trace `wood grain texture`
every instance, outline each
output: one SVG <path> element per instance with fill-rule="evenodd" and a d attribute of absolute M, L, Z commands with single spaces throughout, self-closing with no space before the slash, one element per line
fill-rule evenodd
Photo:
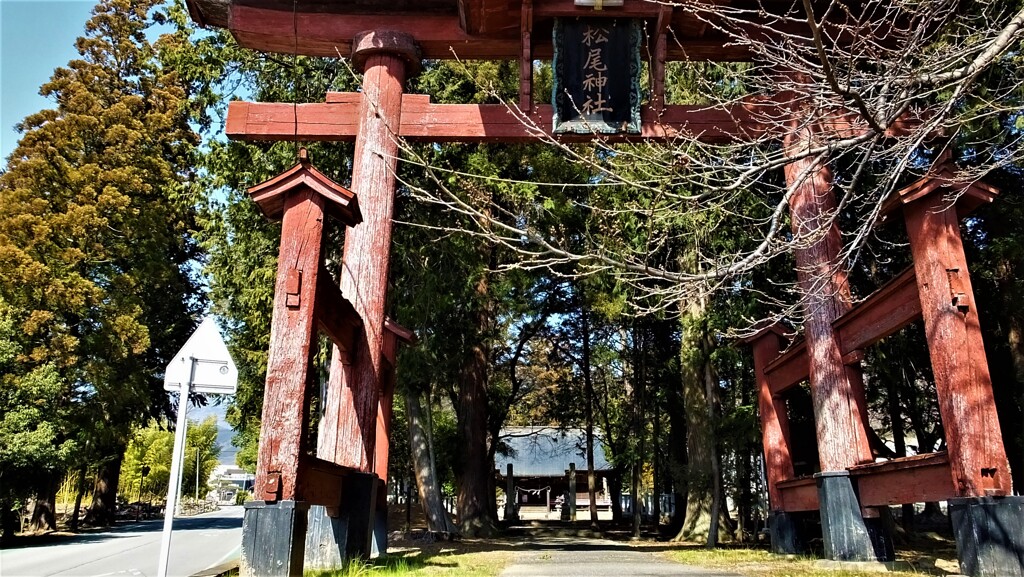
<path fill-rule="evenodd" d="M 412 141 L 439 142 L 527 142 L 551 135 L 552 106 L 548 104 L 534 104 L 528 113 L 521 113 L 518 108 L 497 104 L 433 104 L 426 95 L 406 95 L 403 100 L 400 121 L 393 124 L 402 137 Z M 354 101 L 358 94 L 330 93 L 326 103 L 299 104 L 231 102 L 225 132 L 231 138 L 253 141 L 297 139 L 304 141 L 354 141 L 358 132 L 360 119 L 358 106 Z M 698 106 L 678 105 L 666 106 L 660 114 L 648 106 L 642 109 L 642 133 L 634 136 L 608 135 L 608 141 L 668 140 L 687 134 L 706 142 L 717 143 L 760 137 L 770 124 L 760 120 L 778 110 L 766 104 L 747 104 L 714 111 Z M 588 142 L 594 138 L 590 135 L 562 134 L 557 140 L 568 142 Z"/>
<path fill-rule="evenodd" d="M 908 503 L 943 501 L 955 496 L 955 492 L 950 479 L 949 459 L 946 452 L 940 452 L 895 459 L 883 462 L 861 465 L 850 468 L 851 477 L 855 480 L 862 506 L 885 506 Z"/>
<path fill-rule="evenodd" d="M 400 121 L 392 125 L 404 139 L 423 142 L 529 142 L 552 137 L 563 142 L 591 142 L 595 136 L 583 134 L 552 134 L 551 122 L 553 110 L 550 104 L 533 104 L 528 112 L 517 107 L 498 104 L 436 104 L 426 95 L 406 94 L 402 100 Z M 230 102 L 226 133 L 230 138 L 250 140 L 354 141 L 358 132 L 360 120 L 360 93 L 328 93 L 326 102 L 303 104 Z M 602 135 L 601 139 L 608 142 L 663 141 L 684 137 L 710 143 L 725 143 L 758 139 L 780 126 L 777 121 L 787 113 L 770 99 L 753 99 L 721 108 L 688 105 L 671 105 L 658 108 L 660 101 L 641 108 L 641 133 L 637 135 Z M 864 131 L 867 126 L 854 115 L 838 112 L 821 120 L 822 130 L 838 138 L 853 136 Z M 902 135 L 920 125 L 917 119 L 908 117 L 895 124 L 888 133 L 893 136 Z"/>
<path fill-rule="evenodd" d="M 324 201 L 313 189 L 302 188 L 288 195 L 285 204 L 271 327 L 271 338 L 260 435 L 255 490 L 255 498 L 268 501 L 302 500 L 296 489 L 301 457 L 305 451 L 305 431 L 308 425 L 309 390 L 308 384 L 311 380 L 311 357 L 315 352 L 311 347 L 315 334 L 315 295 L 323 238 Z M 298 306 L 288 306 L 286 299 L 289 277 L 295 278 L 294 271 L 299 271 Z"/>
<path fill-rule="evenodd" d="M 766 472 L 771 510 L 785 510 L 783 495 L 776 483 L 794 478 L 794 471 L 789 445 L 788 417 L 784 400 L 773 395 L 768 377 L 764 371 L 767 364 L 779 355 L 782 343 L 779 335 L 773 331 L 767 330 L 760 334 L 758 338 L 752 342 L 756 377 L 758 384 L 758 402 L 766 467 Z"/>
<path fill-rule="evenodd" d="M 809 374 L 809 366 L 805 340 L 801 340 L 790 346 L 788 350 L 766 364 L 764 371 L 767 378 L 773 395 L 779 395 L 808 378 Z"/>
<path fill-rule="evenodd" d="M 881 287 L 864 300 L 833 322 L 833 328 L 839 337 L 841 354 L 845 355 L 863 349 L 896 332 L 921 317 L 921 306 L 912 266 Z"/>
<path fill-rule="evenodd" d="M 311 505 L 321 505 L 336 511 L 342 503 L 342 495 L 346 478 L 350 478 L 355 471 L 350 468 L 342 466 L 304 454 L 300 460 L 299 491 L 305 502 Z"/>
<path fill-rule="evenodd" d="M 950 469 L 956 497 L 972 497 L 1010 494 L 1011 481 L 993 396 L 990 376 L 969 273 L 961 239 L 957 209 L 945 196 L 941 188 L 903 207 L 913 256 L 931 362 L 949 456 Z"/>
<path fill-rule="evenodd" d="M 800 158 L 785 166 L 786 183 L 794 189 L 790 204 L 792 229 L 800 244 L 794 251 L 804 310 L 804 330 L 809 362 L 809 373 L 813 403 L 820 467 L 823 472 L 837 471 L 872 460 L 867 434 L 867 409 L 859 367 L 846 366 L 832 323 L 850 309 L 850 295 L 845 272 L 838 261 L 842 241 L 838 228 L 831 218 L 836 208 L 830 169 L 811 158 Z M 802 150 L 809 144 L 803 135 L 789 134 L 784 141 L 787 150 Z"/>
<path fill-rule="evenodd" d="M 814 478 L 810 477 L 800 477 L 802 478 L 788 480 L 777 483 L 778 490 L 782 495 L 782 501 L 784 504 L 784 510 L 789 512 L 814 511 L 819 509 L 818 489 Z"/>
<path fill-rule="evenodd" d="M 319 329 L 324 332 L 332 342 L 336 353 L 340 355 L 341 363 L 350 364 L 355 351 L 359 333 L 362 327 L 362 321 L 352 305 L 341 293 L 338 285 L 334 283 L 326 269 L 321 265 L 317 280 L 316 313 Z"/>
<path fill-rule="evenodd" d="M 364 73 L 363 96 L 359 110 L 359 137 L 356 141 L 352 187 L 359 197 L 363 223 L 346 233 L 341 280 L 341 293 L 352 303 L 364 323 L 351 365 L 340 365 L 340 355 L 333 358 L 324 425 L 333 425 L 334 439 L 326 443 L 321 457 L 366 472 L 373 472 L 381 387 L 385 385 L 384 330 L 396 166 L 398 150 L 392 134 L 398 125 L 402 107 L 402 88 L 405 76 L 404 64 L 401 57 L 378 53 L 370 56 Z M 378 442 L 388 443 L 386 436 Z"/>

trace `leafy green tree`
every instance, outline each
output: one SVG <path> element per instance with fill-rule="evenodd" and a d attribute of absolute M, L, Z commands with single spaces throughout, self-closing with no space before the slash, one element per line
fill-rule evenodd
<path fill-rule="evenodd" d="M 148 501 L 165 497 L 167 492 L 174 444 L 174 432 L 164 429 L 155 422 L 136 430 L 126 450 L 122 468 L 121 484 L 122 494 L 126 499 L 133 499 L 137 495 Z M 217 421 L 214 415 L 201 422 L 189 421 L 186 436 L 186 448 L 182 465 L 182 496 L 195 495 L 197 457 L 199 466 L 199 497 L 203 498 L 207 491 L 207 482 L 218 462 L 220 448 L 217 444 Z M 142 476 L 143 466 L 149 467 L 147 475 Z"/>
<path fill-rule="evenodd" d="M 73 441 L 86 450 L 52 462 L 49 469 L 61 471 L 81 460 L 92 460 L 99 470 L 90 518 L 100 525 L 111 522 L 122 454 L 132 427 L 169 409 L 159 378 L 168 359 L 193 328 L 193 315 L 203 302 L 192 266 L 199 253 L 190 236 L 195 224 L 190 186 L 196 138 L 183 108 L 188 93 L 176 74 L 158 63 L 156 46 L 145 37 L 159 1 L 102 0 L 75 45 L 81 57 L 58 69 L 40 92 L 54 101 L 56 107 L 27 116 L 18 127 L 22 134 L 0 180 L 0 295 L 10 307 L 9 320 L 17 329 L 14 355 L 4 376 L 7 385 L 29 393 L 28 382 L 49 371 L 45 396 L 21 400 L 31 405 L 44 400 L 75 414 L 74 425 L 53 426 L 55 449 Z M 164 36 L 157 45 L 170 45 L 183 39 Z M 53 501 L 49 488 L 36 498 Z M 0 405 L 0 415 L 6 415 L 13 407 Z M 57 419 L 60 412 L 50 412 L 44 419 Z"/>

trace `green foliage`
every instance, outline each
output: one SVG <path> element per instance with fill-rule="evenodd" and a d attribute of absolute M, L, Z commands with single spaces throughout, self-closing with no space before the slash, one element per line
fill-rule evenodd
<path fill-rule="evenodd" d="M 192 267 L 199 253 L 190 235 L 196 225 L 191 192 L 193 153 L 198 141 L 184 113 L 188 92 L 174 72 L 162 66 L 145 35 L 159 1 L 102 0 L 76 43 L 80 57 L 57 69 L 39 91 L 56 106 L 28 116 L 17 126 L 22 135 L 0 178 L 0 294 L 4 304 L 3 325 L 15 329 L 3 338 L 4 390 L 0 416 L 6 424 L 0 445 L 25 448 L 19 440 L 28 441 L 47 463 L 38 470 L 59 470 L 95 459 L 113 458 L 123 447 L 132 428 L 169 408 L 159 379 L 167 360 L 194 327 L 192 317 L 203 302 Z M 183 38 L 164 37 L 160 43 L 171 46 Z"/>
<path fill-rule="evenodd" d="M 136 430 L 126 450 L 122 465 L 121 482 L 122 493 L 133 500 L 140 492 L 143 500 L 162 499 L 167 493 L 174 443 L 174 431 L 165 430 L 154 422 L 147 426 Z M 190 421 L 186 433 L 186 448 L 182 465 L 182 496 L 195 495 L 197 456 L 199 463 L 199 497 L 203 498 L 207 491 L 207 482 L 212 471 L 217 466 L 220 449 L 216 442 L 217 430 L 216 417 L 211 416 L 201 423 Z M 144 465 L 149 467 L 148 475 L 143 478 L 142 471 Z"/>

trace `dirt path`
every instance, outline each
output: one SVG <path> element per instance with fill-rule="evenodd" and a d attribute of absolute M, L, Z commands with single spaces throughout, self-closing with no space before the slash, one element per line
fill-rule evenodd
<path fill-rule="evenodd" d="M 499 577 L 715 577 L 738 577 L 738 574 L 684 565 L 668 560 L 657 547 L 633 547 L 626 543 L 600 539 L 585 539 L 577 537 L 547 537 L 524 540 L 521 550 L 515 553 L 512 563 L 501 572 Z"/>

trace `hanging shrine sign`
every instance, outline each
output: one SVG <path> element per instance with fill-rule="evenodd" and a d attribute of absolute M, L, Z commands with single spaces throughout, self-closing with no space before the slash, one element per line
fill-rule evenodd
<path fill-rule="evenodd" d="M 642 36 L 640 21 L 635 19 L 557 18 L 554 25 L 554 80 L 553 87 L 554 133 L 639 134 L 641 129 L 640 108 L 640 48 Z"/>

